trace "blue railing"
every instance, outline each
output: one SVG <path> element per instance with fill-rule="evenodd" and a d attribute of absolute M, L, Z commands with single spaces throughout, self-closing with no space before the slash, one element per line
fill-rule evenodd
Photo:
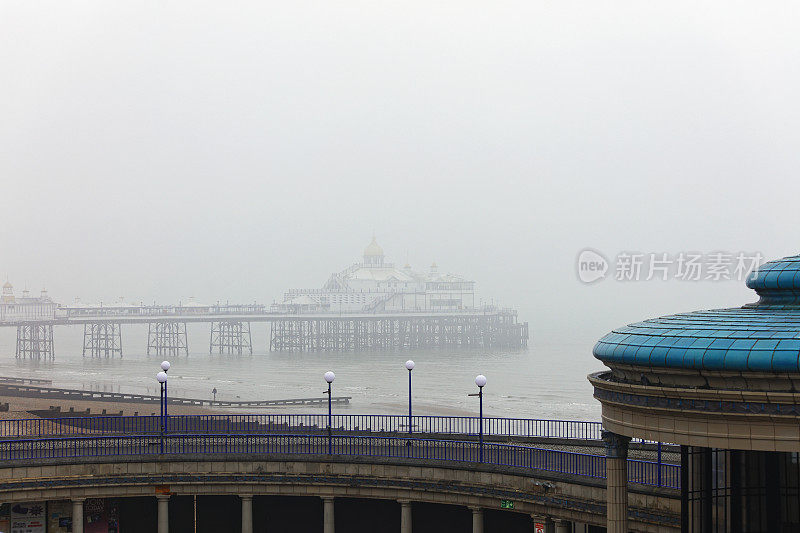
<path fill-rule="evenodd" d="M 327 414 L 266 414 L 262 415 L 189 415 L 169 416 L 166 429 L 171 433 L 264 434 L 269 433 L 310 433 L 327 430 L 328 420 Z M 0 438 L 16 438 L 40 436 L 75 436 L 122 433 L 143 434 L 158 434 L 161 430 L 161 416 L 108 416 L 48 418 L 0 420 Z M 602 427 L 599 422 L 563 420 L 504 418 L 483 417 L 483 432 L 485 436 L 600 440 Z M 406 415 L 340 415 L 332 415 L 332 427 L 335 432 L 396 433 L 407 433 L 409 423 Z M 431 435 L 478 435 L 480 419 L 475 417 L 432 416 L 413 416 L 412 421 L 412 433 Z"/>
<path fill-rule="evenodd" d="M 475 441 L 420 438 L 342 435 L 334 436 L 279 434 L 221 434 L 133 434 L 123 435 L 0 440 L 0 460 L 7 461 L 119 456 L 179 454 L 329 455 L 344 456 L 376 457 L 478 463 L 480 445 Z M 605 478 L 606 465 L 604 456 L 545 449 L 528 446 L 493 443 L 483 443 L 483 463 L 551 472 L 598 479 Z M 675 488 L 680 488 L 680 466 L 628 459 L 629 482 Z"/>

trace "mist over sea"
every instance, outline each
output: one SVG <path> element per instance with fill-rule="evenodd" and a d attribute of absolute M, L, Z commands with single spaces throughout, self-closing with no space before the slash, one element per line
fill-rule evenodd
<path fill-rule="evenodd" d="M 189 324 L 187 328 L 189 339 L 189 356 L 171 357 L 169 392 L 171 396 L 211 399 L 211 389 L 218 389 L 217 400 L 251 400 L 320 397 L 325 389 L 324 371 L 335 371 L 334 396 L 352 396 L 351 405 L 336 407 L 338 412 L 357 414 L 402 414 L 407 412 L 408 375 L 403 363 L 409 358 L 414 360 L 413 383 L 414 415 L 471 415 L 477 413 L 477 399 L 466 395 L 477 391 L 473 379 L 479 372 L 487 376 L 484 407 L 487 415 L 506 417 L 599 420 L 599 404 L 594 400 L 586 375 L 603 367 L 591 356 L 591 345 L 539 345 L 535 342 L 525 351 L 440 350 L 309 353 L 279 353 L 267 351 L 267 327 L 253 323 L 253 356 L 208 354 L 209 325 Z M 15 328 L 0 328 L 0 375 L 52 380 L 55 387 L 86 389 L 116 392 L 158 394 L 155 377 L 161 358 L 146 355 L 146 326 L 123 326 L 123 359 L 100 359 L 81 356 L 82 327 L 55 327 L 55 361 L 17 360 L 14 354 Z M 240 413 L 315 412 L 321 408 L 295 407 L 263 409 L 236 409 Z"/>

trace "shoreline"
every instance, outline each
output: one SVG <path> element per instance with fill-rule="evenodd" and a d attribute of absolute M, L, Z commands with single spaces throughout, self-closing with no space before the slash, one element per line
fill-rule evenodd
<path fill-rule="evenodd" d="M 0 412 L 0 420 L 31 418 L 41 418 L 30 413 L 31 410 L 47 410 L 52 406 L 61 408 L 62 416 L 70 416 L 69 409 L 72 408 L 76 411 L 73 416 L 79 416 L 89 408 L 91 415 L 101 414 L 104 408 L 107 416 L 119 416 L 121 410 L 124 416 L 132 416 L 136 413 L 143 415 L 159 414 L 159 405 L 146 403 L 106 402 L 102 401 L 23 397 L 17 396 L 0 396 L 0 403 L 8 403 L 10 410 Z M 178 415 L 200 415 L 227 414 L 217 410 L 195 406 L 175 406 L 170 405 L 169 409 L 171 413 Z"/>

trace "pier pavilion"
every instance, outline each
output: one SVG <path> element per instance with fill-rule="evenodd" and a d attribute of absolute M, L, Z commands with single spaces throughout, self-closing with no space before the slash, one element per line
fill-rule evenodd
<path fill-rule="evenodd" d="M 434 262 L 427 271 L 414 270 L 408 263 L 401 267 L 386 261 L 383 250 L 374 237 L 364 251 L 362 260 L 354 263 L 342 271 L 332 274 L 321 289 L 292 289 L 286 292 L 281 303 L 272 305 L 275 311 L 296 313 L 329 311 L 340 312 L 433 312 L 442 313 L 475 309 L 475 282 L 457 274 L 440 272 L 438 265 Z"/>
<path fill-rule="evenodd" d="M 766 263 L 749 276 L 746 283 L 761 299 L 738 308 L 692 312 L 652 319 L 616 329 L 598 341 L 593 354 L 609 368 L 588 377 L 601 404 L 607 451 L 607 527 L 609 533 L 629 532 L 627 456 L 631 437 L 681 445 L 681 531 L 688 533 L 770 533 L 800 531 L 800 292 L 800 255 Z"/>

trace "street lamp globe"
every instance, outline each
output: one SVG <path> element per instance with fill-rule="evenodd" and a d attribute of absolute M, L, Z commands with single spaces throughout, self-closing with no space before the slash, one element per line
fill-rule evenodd
<path fill-rule="evenodd" d="M 327 383 L 331 383 L 335 380 L 335 376 L 334 372 L 330 371 L 329 371 L 324 374 L 324 378 Z"/>
<path fill-rule="evenodd" d="M 407 362 L 406 360 L 405 366 L 409 371 L 413 370 L 415 366 L 415 364 L 413 360 L 408 360 Z"/>
<path fill-rule="evenodd" d="M 167 361 L 163 361 L 160 365 L 161 369 L 165 372 L 167 372 L 170 368 L 171 366 L 169 362 Z"/>
<path fill-rule="evenodd" d="M 482 374 L 475 377 L 475 383 L 478 387 L 482 387 L 485 386 L 487 382 L 487 378 L 483 375 Z"/>
<path fill-rule="evenodd" d="M 159 372 L 156 377 L 159 383 L 166 383 L 167 379 L 167 375 L 166 372 L 162 372 L 164 371 L 160 372 Z"/>

